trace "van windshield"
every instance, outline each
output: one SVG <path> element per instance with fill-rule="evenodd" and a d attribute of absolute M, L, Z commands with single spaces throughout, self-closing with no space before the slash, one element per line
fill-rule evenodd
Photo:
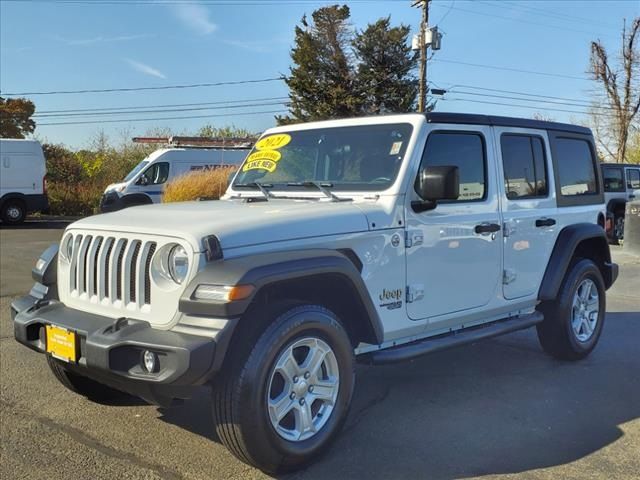
<path fill-rule="evenodd" d="M 131 180 L 143 169 L 148 165 L 149 161 L 147 160 L 142 160 L 139 164 L 134 167 L 127 175 L 123 181 L 127 182 Z"/>
<path fill-rule="evenodd" d="M 412 134 L 412 124 L 401 123 L 308 129 L 266 135 L 257 142 L 254 149 L 246 159 L 234 182 L 233 187 L 248 187 L 258 183 L 279 189 L 300 189 L 310 182 L 317 182 L 324 188 L 347 191 L 360 190 L 367 191 L 382 190 L 391 186 L 396 178 Z"/>

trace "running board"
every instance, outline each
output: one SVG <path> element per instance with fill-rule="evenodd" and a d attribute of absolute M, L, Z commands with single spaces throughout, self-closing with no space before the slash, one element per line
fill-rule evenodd
<path fill-rule="evenodd" d="M 370 352 L 357 357 L 358 362 L 376 365 L 394 363 L 413 359 L 423 355 L 447 349 L 510 333 L 531 327 L 543 321 L 543 314 L 537 311 L 531 314 L 498 321 L 433 337 L 430 337 L 403 345 Z"/>

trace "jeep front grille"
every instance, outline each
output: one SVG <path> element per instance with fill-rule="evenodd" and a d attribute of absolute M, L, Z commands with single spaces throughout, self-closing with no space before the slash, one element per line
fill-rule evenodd
<path fill-rule="evenodd" d="M 151 291 L 150 268 L 152 258 L 157 246 L 156 242 L 88 234 L 86 235 L 76 235 L 73 240 L 74 245 L 70 268 L 69 282 L 71 294 L 97 301 L 103 304 L 120 302 L 124 306 L 136 306 L 140 308 L 151 303 Z"/>

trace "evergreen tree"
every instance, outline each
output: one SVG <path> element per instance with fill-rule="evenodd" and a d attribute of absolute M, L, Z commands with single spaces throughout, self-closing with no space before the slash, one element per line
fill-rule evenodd
<path fill-rule="evenodd" d="M 418 90 L 418 83 L 413 73 L 417 67 L 418 55 L 412 51 L 408 41 L 410 27 L 405 25 L 390 27 L 390 16 L 368 25 L 366 29 L 357 33 L 353 41 L 354 54 L 359 62 L 357 69 L 357 83 L 364 102 L 364 113 L 369 114 L 406 112 L 413 111 Z"/>
<path fill-rule="evenodd" d="M 290 53 L 294 65 L 286 82 L 290 89 L 290 117 L 278 117 L 278 123 L 290 123 L 294 121 L 309 121 L 354 116 L 361 112 L 361 103 L 355 83 L 354 71 L 349 52 L 352 33 L 348 22 L 350 11 L 348 6 L 334 5 L 320 8 L 312 13 L 312 24 L 307 23 L 306 16 L 302 18 L 301 25 L 295 28 L 295 45 Z"/>

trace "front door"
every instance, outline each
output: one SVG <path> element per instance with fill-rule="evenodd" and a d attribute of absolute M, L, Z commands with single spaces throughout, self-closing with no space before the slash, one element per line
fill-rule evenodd
<path fill-rule="evenodd" d="M 640 168 L 630 167 L 626 168 L 627 183 L 628 201 L 632 201 L 640 199 Z"/>
<path fill-rule="evenodd" d="M 440 202 L 435 209 L 423 212 L 414 212 L 411 208 L 407 209 L 407 231 L 408 245 L 406 258 L 407 266 L 407 281 L 410 297 L 407 306 L 408 317 L 415 320 L 428 318 L 430 323 L 439 323 L 438 316 L 479 308 L 489 303 L 499 291 L 502 268 L 502 242 L 501 221 L 497 194 L 493 139 L 490 126 L 448 126 L 446 130 L 434 130 L 428 136 L 422 159 L 422 166 L 453 165 L 459 167 L 460 195 L 456 201 Z M 417 198 L 415 192 L 409 192 L 409 197 Z"/>
<path fill-rule="evenodd" d="M 141 174 L 135 184 L 135 188 L 131 189 L 131 193 L 141 193 L 145 194 L 151 199 L 153 203 L 157 203 L 161 202 L 163 191 L 165 184 L 168 179 L 170 171 L 170 164 L 167 162 L 154 162 Z"/>

